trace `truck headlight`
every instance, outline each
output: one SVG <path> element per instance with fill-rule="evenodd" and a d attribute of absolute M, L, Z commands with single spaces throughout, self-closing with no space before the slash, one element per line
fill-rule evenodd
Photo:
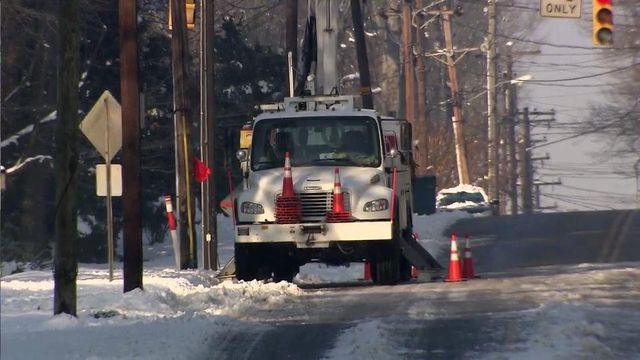
<path fill-rule="evenodd" d="M 370 201 L 366 203 L 365 202 L 364 209 L 363 207 L 364 212 L 373 212 L 387 210 L 389 207 L 388 200 L 384 199 L 375 199 L 377 200 Z"/>
<path fill-rule="evenodd" d="M 240 209 L 242 213 L 247 214 L 262 214 L 264 213 L 264 209 L 262 205 L 257 203 L 250 202 L 244 201 L 246 202 L 242 202 L 241 207 Z"/>

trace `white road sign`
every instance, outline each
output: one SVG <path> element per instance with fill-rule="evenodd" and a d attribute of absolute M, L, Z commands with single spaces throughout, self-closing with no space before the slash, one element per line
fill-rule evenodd
<path fill-rule="evenodd" d="M 540 15 L 544 17 L 571 18 L 581 18 L 581 10 L 582 0 L 540 0 Z"/>
<path fill-rule="evenodd" d="M 117 164 L 110 164 L 110 181 L 107 181 L 107 169 L 105 164 L 98 164 L 96 167 L 96 192 L 98 196 L 108 196 L 107 188 L 110 184 L 111 188 L 111 196 L 115 196 L 117 197 L 122 196 L 122 169 L 121 165 Z"/>
<path fill-rule="evenodd" d="M 100 154 L 104 157 L 106 161 L 110 161 L 122 146 L 122 127 L 121 106 L 109 91 L 105 91 L 82 121 L 80 125 L 81 130 L 94 146 Z"/>

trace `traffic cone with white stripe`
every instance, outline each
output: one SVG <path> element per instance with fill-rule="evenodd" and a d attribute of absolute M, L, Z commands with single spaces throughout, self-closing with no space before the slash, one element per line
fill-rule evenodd
<path fill-rule="evenodd" d="M 172 203 L 172 199 L 170 195 L 166 195 L 164 198 L 166 210 L 166 213 L 170 234 L 172 241 L 172 246 L 174 251 L 174 255 L 176 267 L 176 269 L 180 269 L 181 262 L 180 261 L 180 245 L 177 232 L 177 227 L 173 211 Z"/>
<path fill-rule="evenodd" d="M 351 212 L 345 209 L 344 203 L 344 199 L 343 194 L 341 188 L 341 184 L 339 172 L 339 168 L 335 168 L 334 173 L 334 186 L 332 202 L 332 208 L 331 212 L 328 212 L 326 218 L 327 222 L 331 223 L 336 222 L 346 222 L 351 220 Z"/>
<path fill-rule="evenodd" d="M 466 279 L 472 279 L 476 277 L 474 273 L 472 254 L 470 244 L 469 236 L 465 236 L 464 258 L 463 263 L 462 277 Z"/>
<path fill-rule="evenodd" d="M 451 241 L 450 260 L 449 264 L 448 275 L 445 281 L 448 282 L 457 282 L 462 280 L 461 275 L 461 269 L 458 252 L 457 239 L 456 234 L 452 232 L 451 237 Z"/>
<path fill-rule="evenodd" d="M 302 216 L 302 208 L 300 198 L 297 197 L 294 191 L 289 153 L 287 151 L 285 154 L 284 174 L 283 181 L 282 193 L 276 200 L 276 212 L 275 210 L 276 223 L 281 224 L 286 224 L 299 223 Z"/>

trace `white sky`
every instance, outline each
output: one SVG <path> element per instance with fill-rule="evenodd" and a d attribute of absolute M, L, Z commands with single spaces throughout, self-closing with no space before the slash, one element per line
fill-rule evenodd
<path fill-rule="evenodd" d="M 551 157 L 538 172 L 540 179 L 547 181 L 561 181 L 563 185 L 542 187 L 541 206 L 558 205 L 559 210 L 579 210 L 636 208 L 640 205 L 636 197 L 636 178 L 622 178 L 612 173 L 614 169 L 633 168 L 633 161 L 618 163 L 611 161 L 603 162 L 593 156 L 606 147 L 604 142 L 593 134 L 547 146 L 542 146 L 534 151 L 533 157 L 544 156 L 547 152 Z M 584 1 L 581 19 L 542 18 L 536 30 L 527 39 L 539 42 L 584 47 L 588 49 L 545 46 L 540 46 L 541 55 L 522 56 L 516 59 L 515 70 L 517 75 L 532 74 L 533 80 L 560 79 L 591 75 L 630 65 L 632 59 L 618 59 L 612 50 L 594 48 L 591 42 L 591 1 Z M 528 106 L 530 110 L 548 111 L 555 108 L 557 123 L 582 121 L 588 117 L 590 106 L 611 99 L 606 96 L 612 87 L 579 87 L 581 85 L 595 85 L 605 83 L 615 83 L 616 77 L 604 76 L 559 83 L 578 87 L 548 86 L 524 83 L 519 89 L 518 105 L 520 109 Z M 549 142 L 568 136 L 556 134 L 562 130 L 540 126 L 533 131 L 534 139 L 546 137 Z M 524 47 L 516 41 L 514 52 Z M 628 71 L 640 71 L 637 67 Z M 591 174 L 580 174 L 587 171 Z"/>

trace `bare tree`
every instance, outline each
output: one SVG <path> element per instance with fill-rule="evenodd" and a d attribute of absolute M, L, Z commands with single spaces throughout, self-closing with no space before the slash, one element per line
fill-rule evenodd
<path fill-rule="evenodd" d="M 65 313 L 76 316 L 76 280 L 78 268 L 77 262 L 78 248 L 76 186 L 76 174 L 78 166 L 78 152 L 77 148 L 78 128 L 78 105 L 79 101 L 78 90 L 79 74 L 78 67 L 79 41 L 78 0 L 60 0 L 58 12 L 58 32 L 59 46 L 58 69 L 58 98 L 57 102 L 58 118 L 55 135 L 55 142 L 56 146 L 55 157 L 56 191 L 55 224 L 54 281 L 54 314 Z"/>

